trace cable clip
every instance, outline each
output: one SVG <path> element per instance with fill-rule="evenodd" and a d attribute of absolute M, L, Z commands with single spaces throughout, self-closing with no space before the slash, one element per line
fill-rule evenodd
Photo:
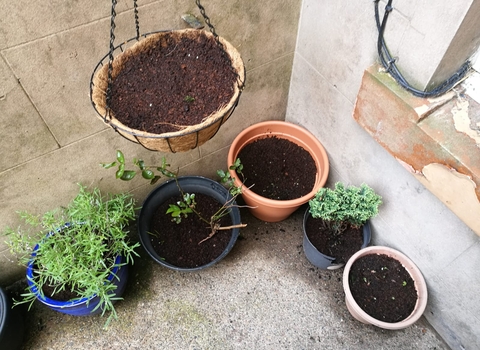
<path fill-rule="evenodd" d="M 391 58 L 387 63 L 387 66 L 385 67 L 387 72 L 390 72 L 390 70 L 393 64 L 395 64 L 398 58 L 399 57 L 395 57 Z"/>

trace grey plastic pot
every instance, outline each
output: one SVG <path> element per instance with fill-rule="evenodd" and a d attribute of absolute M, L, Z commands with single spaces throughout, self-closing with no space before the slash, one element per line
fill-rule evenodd
<path fill-rule="evenodd" d="M 144 202 L 138 220 L 138 226 L 140 242 L 143 247 L 153 260 L 159 264 L 170 269 L 178 271 L 197 271 L 212 266 L 224 258 L 230 251 L 233 247 L 239 235 L 239 228 L 233 228 L 231 237 L 228 245 L 222 254 L 208 264 L 190 268 L 180 267 L 171 264 L 164 260 L 154 249 L 150 240 L 150 225 L 152 217 L 156 214 L 157 208 L 172 197 L 180 194 L 178 187 L 179 185 L 185 193 L 198 193 L 210 196 L 215 199 L 220 203 L 224 203 L 232 198 L 228 190 L 217 182 L 207 178 L 199 176 L 184 176 L 178 178 L 178 186 L 175 180 L 171 180 L 163 183 L 150 193 Z M 241 223 L 240 212 L 234 202 L 229 214 L 233 226 Z"/>
<path fill-rule="evenodd" d="M 12 350 L 20 349 L 23 342 L 24 332 L 24 323 L 22 310 L 19 306 L 12 309 L 12 303 L 11 298 L 6 291 L 0 288 L 0 348 Z"/>
<path fill-rule="evenodd" d="M 345 265 L 344 263 L 336 263 L 335 258 L 324 254 L 317 249 L 311 242 L 308 238 L 306 232 L 306 222 L 311 216 L 308 208 L 304 214 L 303 225 L 303 247 L 305 255 L 310 262 L 315 266 L 322 269 L 331 270 L 339 269 Z M 371 238 L 371 228 L 370 223 L 368 219 L 362 229 L 363 235 L 363 243 L 360 249 L 367 247 L 370 242 Z"/>

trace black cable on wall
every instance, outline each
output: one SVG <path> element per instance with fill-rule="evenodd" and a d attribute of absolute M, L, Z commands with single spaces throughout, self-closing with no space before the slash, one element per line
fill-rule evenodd
<path fill-rule="evenodd" d="M 378 36 L 377 47 L 378 53 L 381 63 L 385 69 L 397 82 L 400 85 L 415 96 L 424 98 L 438 96 L 447 92 L 463 80 L 471 68 L 471 64 L 468 60 L 449 78 L 433 90 L 429 91 L 421 91 L 411 86 L 406 80 L 398 69 L 395 63 L 396 59 L 392 57 L 386 45 L 384 38 L 384 34 L 389 14 L 393 9 L 392 4 L 393 0 L 388 0 L 382 21 L 380 24 L 379 7 L 379 0 L 374 0 L 375 8 L 375 18 L 378 31 Z"/>

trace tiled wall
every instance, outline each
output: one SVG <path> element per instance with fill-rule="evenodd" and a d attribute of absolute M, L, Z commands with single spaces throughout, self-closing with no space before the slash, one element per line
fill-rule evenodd
<path fill-rule="evenodd" d="M 287 111 L 287 120 L 305 126 L 315 134 L 325 147 L 329 156 L 331 168 L 328 186 L 337 181 L 358 185 L 364 182 L 373 187 L 383 198 L 379 216 L 373 220 L 373 244 L 393 247 L 408 255 L 419 267 L 426 279 L 429 291 L 429 300 L 425 316 L 453 349 L 476 349 L 480 343 L 480 303 L 478 303 L 480 251 L 480 238 L 420 183 L 394 158 L 351 118 L 364 70 L 376 61 L 376 31 L 373 3 L 367 0 L 354 2 L 346 0 L 330 1 L 303 0 L 302 9 Z M 449 12 L 453 15 L 458 8 L 451 9 L 452 2 L 443 1 L 433 2 L 394 1 L 400 8 L 394 11 L 394 18 L 402 17 L 405 25 L 397 28 L 392 20 L 390 39 L 392 43 L 398 41 L 395 47 L 403 45 L 401 40 L 393 40 L 395 36 L 402 37 L 407 27 L 419 25 L 419 7 L 424 6 L 434 6 L 433 10 L 442 13 Z M 426 35 L 409 44 L 421 50 L 423 46 L 432 48 L 429 54 L 434 55 L 447 38 L 433 41 Z M 400 62 L 412 72 L 422 66 L 423 60 L 413 67 L 404 62 L 409 59 L 402 53 Z M 431 25 L 435 20 L 427 18 Z M 440 23 L 446 19 L 439 17 Z M 381 2 L 382 9 L 386 3 Z"/>
<path fill-rule="evenodd" d="M 140 201 L 152 189 L 140 180 L 127 183 L 116 181 L 112 171 L 103 170 L 98 163 L 114 160 L 115 149 L 122 149 L 128 158 L 141 157 L 153 164 L 165 154 L 150 152 L 116 134 L 97 118 L 89 100 L 89 80 L 95 65 L 108 52 L 110 20 L 110 2 L 89 0 L 81 1 L 58 1 L 48 0 L 40 2 L 19 0 L 3 2 L 0 8 L 0 117 L 2 123 L 0 142 L 0 228 L 17 225 L 16 210 L 26 210 L 41 213 L 67 203 L 77 192 L 76 183 L 98 186 L 104 191 L 116 192 L 131 189 Z M 214 177 L 217 168 L 225 168 L 228 146 L 239 131 L 258 121 L 272 119 L 284 119 L 296 39 L 301 0 L 268 1 L 242 0 L 231 1 L 209 0 L 202 3 L 218 33 L 234 45 L 242 55 L 247 71 L 246 87 L 235 112 L 214 138 L 198 149 L 178 154 L 166 154 L 168 161 L 175 167 L 181 167 L 181 174 L 194 174 Z M 147 32 L 164 29 L 175 29 L 187 27 L 180 16 L 185 13 L 199 14 L 194 1 L 154 0 L 139 0 L 140 32 Z M 117 5 L 116 30 L 116 44 L 135 36 L 132 1 L 120 0 Z M 5 284 L 22 276 L 23 269 L 13 262 L 4 242 L 0 238 L 0 283 Z"/>

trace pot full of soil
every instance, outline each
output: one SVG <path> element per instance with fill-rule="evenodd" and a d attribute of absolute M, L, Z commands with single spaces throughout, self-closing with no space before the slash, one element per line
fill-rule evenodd
<path fill-rule="evenodd" d="M 372 246 L 361 250 L 353 255 L 346 264 L 343 275 L 343 285 L 347 307 L 352 316 L 363 323 L 371 324 L 384 329 L 395 330 L 406 328 L 416 322 L 422 315 L 426 307 L 428 294 L 426 283 L 419 269 L 407 256 L 392 248 L 379 246 Z"/>
<path fill-rule="evenodd" d="M 185 29 L 149 33 L 129 40 L 111 49 L 112 55 L 106 54 L 95 68 L 91 78 L 90 89 L 91 102 L 99 117 L 116 131 L 129 140 L 140 144 L 150 150 L 166 152 L 181 152 L 190 150 L 203 144 L 215 135 L 222 125 L 230 116 L 238 103 L 245 79 L 244 65 L 239 53 L 228 41 L 221 37 L 201 29 Z"/>
<path fill-rule="evenodd" d="M 303 247 L 306 258 L 315 266 L 322 269 L 333 270 L 343 267 L 348 260 L 352 256 L 358 251 L 368 246 L 371 239 L 371 228 L 369 219 L 362 227 L 355 227 L 351 225 L 342 233 L 338 235 L 334 235 L 325 225 L 322 219 L 317 219 L 312 217 L 308 208 L 304 214 L 303 225 Z"/>
<path fill-rule="evenodd" d="M 329 170 L 329 163 L 327 154 L 321 143 L 307 130 L 297 125 L 282 121 L 266 121 L 251 126 L 242 131 L 234 140 L 230 147 L 227 160 L 229 167 L 239 158 L 243 166 L 242 174 L 238 174 L 234 169 L 228 169 L 237 187 L 242 187 L 242 197 L 253 215 L 261 220 L 269 222 L 277 222 L 285 219 L 302 205 L 313 197 L 319 188 L 323 187 L 327 179 Z"/>
<path fill-rule="evenodd" d="M 66 314 L 76 316 L 83 316 L 96 315 L 103 312 L 102 304 L 97 308 L 100 302 L 100 298 L 96 295 L 86 298 L 79 299 L 77 295 L 66 290 L 57 292 L 52 297 L 53 287 L 45 286 L 38 286 L 35 282 L 35 257 L 38 246 L 36 246 L 32 254 L 32 258 L 28 264 L 26 273 L 29 289 L 35 294 L 38 301 L 55 311 Z M 114 264 L 116 265 L 109 275 L 107 280 L 117 287 L 114 292 L 115 297 L 121 297 L 125 290 L 128 278 L 128 266 L 125 258 L 121 256 L 116 256 Z"/>
<path fill-rule="evenodd" d="M 166 214 L 170 204 L 176 204 L 181 198 L 180 187 L 184 193 L 194 193 L 196 202 L 195 209 L 205 218 L 209 218 L 220 208 L 232 198 L 227 189 L 213 180 L 199 176 L 185 176 L 177 178 L 178 182 L 171 180 L 163 183 L 150 193 L 143 204 L 138 221 L 139 236 L 141 244 L 153 260 L 165 267 L 179 271 L 196 271 L 212 266 L 224 258 L 232 249 L 239 235 L 239 227 L 223 230 L 219 230 L 209 238 L 211 231 L 210 226 L 193 213 L 181 219 L 180 223 L 173 222 L 171 215 Z M 220 219 L 219 224 L 224 227 L 237 226 L 241 223 L 240 212 L 234 201 L 229 209 L 228 214 Z"/>

